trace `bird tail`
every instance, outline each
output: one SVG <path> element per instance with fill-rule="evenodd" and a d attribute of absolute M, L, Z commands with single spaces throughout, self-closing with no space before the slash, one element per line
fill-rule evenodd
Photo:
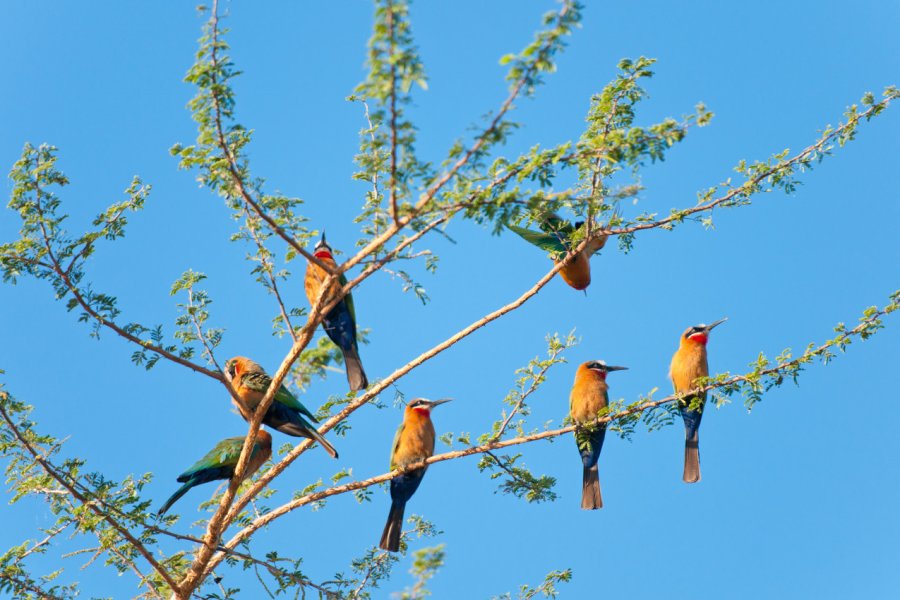
<path fill-rule="evenodd" d="M 403 520 L 404 515 L 405 503 L 394 501 L 391 506 L 387 521 L 380 541 L 379 547 L 384 550 L 392 552 L 399 551 Z"/>
<path fill-rule="evenodd" d="M 683 480 L 686 483 L 694 483 L 700 481 L 701 477 L 699 453 L 699 433 L 695 431 L 693 436 L 685 440 L 685 450 Z"/>
<path fill-rule="evenodd" d="M 368 381 L 359 356 L 357 348 L 353 347 L 342 349 L 347 375 L 351 391 L 358 391 L 368 387 Z"/>
<path fill-rule="evenodd" d="M 173 504 L 183 496 L 196 484 L 194 480 L 189 480 L 177 490 L 162 506 L 157 512 L 157 516 L 162 516 L 170 509 Z"/>
<path fill-rule="evenodd" d="M 581 508 L 587 510 L 601 509 L 603 505 L 597 465 L 590 467 L 584 467 L 583 472 L 583 490 Z"/>
<path fill-rule="evenodd" d="M 310 426 L 307 431 L 309 435 L 307 437 L 314 440 L 320 444 L 332 458 L 336 459 L 338 458 L 338 454 L 335 448 L 312 426 Z"/>

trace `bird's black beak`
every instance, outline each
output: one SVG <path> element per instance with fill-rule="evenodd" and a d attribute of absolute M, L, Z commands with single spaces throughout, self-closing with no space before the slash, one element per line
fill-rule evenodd
<path fill-rule="evenodd" d="M 706 329 L 707 332 L 711 331 L 712 329 L 725 322 L 728 320 L 728 317 L 725 317 L 707 326 Z"/>
<path fill-rule="evenodd" d="M 432 409 L 437 406 L 451 401 L 454 399 L 450 398 L 444 398 L 446 399 L 441 399 L 433 401 L 430 403 Z"/>
<path fill-rule="evenodd" d="M 324 245 L 326 244 L 326 237 L 324 229 L 323 229 L 321 238 L 320 243 Z"/>
<path fill-rule="evenodd" d="M 607 372 L 615 371 L 628 370 L 628 367 L 622 366 L 607 366 L 606 368 Z"/>

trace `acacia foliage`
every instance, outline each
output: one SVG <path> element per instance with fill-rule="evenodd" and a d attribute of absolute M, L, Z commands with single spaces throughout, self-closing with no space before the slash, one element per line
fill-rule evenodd
<path fill-rule="evenodd" d="M 330 398 L 318 411 L 324 430 L 349 435 L 349 417 L 384 393 L 396 381 L 473 332 L 510 313 L 534 296 L 583 245 L 591 229 L 617 238 L 620 250 L 630 252 L 642 231 L 673 228 L 695 220 L 710 228 L 715 209 L 746 207 L 762 192 L 794 190 L 801 176 L 852 139 L 860 124 L 881 114 L 900 94 L 891 86 L 878 97 L 868 93 L 806 148 L 736 165 L 736 177 L 702 190 L 694 204 L 660 212 L 629 213 L 623 202 L 641 193 L 640 171 L 660 160 L 694 128 L 709 125 L 713 114 L 701 103 L 686 117 L 641 125 L 637 115 L 655 60 L 644 57 L 620 61 L 617 76 L 591 98 L 583 133 L 576 139 L 510 156 L 504 153 L 505 142 L 519 129 L 512 116 L 516 101 L 537 93 L 581 19 L 582 5 L 569 0 L 544 16 L 539 31 L 520 52 L 503 56 L 509 96 L 441 157 L 424 157 L 416 150 L 417 130 L 407 111 L 415 94 L 428 90 L 426 73 L 414 40 L 408 1 L 376 0 L 367 76 L 350 95 L 365 117 L 354 177 L 364 184 L 357 250 L 331 276 L 348 276 L 343 295 L 381 271 L 396 275 L 403 289 L 427 303 L 427 290 L 402 265 L 415 260 L 434 272 L 439 262 L 428 242 L 454 221 L 469 221 L 502 235 L 505 224 L 537 222 L 552 211 L 589 223 L 570 239 L 574 252 L 508 305 L 490 313 L 378 381 L 362 394 Z M 266 593 L 366 599 L 389 578 L 398 556 L 367 547 L 327 581 L 304 573 L 302 558 L 252 546 L 256 531 L 302 507 L 323 508 L 332 496 L 351 492 L 361 503 L 370 500 L 372 487 L 391 478 L 391 472 L 356 480 L 349 468 L 313 482 L 286 501 L 277 495 L 275 479 L 311 445 L 306 442 L 284 448 L 276 462 L 239 488 L 234 482 L 202 504 L 206 540 L 179 532 L 176 514 L 157 520 L 143 491 L 153 474 L 134 474 L 117 482 L 91 470 L 83 459 L 67 455 L 64 441 L 39 432 L 29 405 L 0 390 L 0 446 L 15 501 L 31 496 L 43 499 L 54 524 L 0 556 L 0 590 L 22 597 L 74 598 L 79 592 L 66 558 L 51 573 L 37 573 L 29 566 L 36 555 L 57 552 L 60 537 L 73 537 L 93 562 L 136 578 L 144 597 L 254 597 L 260 590 L 230 588 L 228 570 L 251 570 Z M 97 338 L 106 330 L 132 343 L 132 362 L 147 370 L 166 360 L 214 380 L 229 390 L 216 352 L 228 328 L 212 321 L 212 299 L 202 287 L 207 275 L 189 268 L 170 287 L 179 313 L 172 326 L 126 320 L 114 291 L 101 291 L 90 278 L 88 260 L 103 244 L 119 240 L 147 202 L 152 188 L 137 177 L 127 184 L 123 199 L 101 212 L 84 233 L 68 232 L 63 198 L 68 179 L 57 165 L 58 151 L 53 145 L 26 145 L 10 174 L 13 186 L 9 206 L 21 221 L 18 239 L 0 245 L 0 270 L 8 284 L 30 277 L 48 282 L 57 299 Z M 222 198 L 236 225 L 231 241 L 246 246 L 250 277 L 273 297 L 272 332 L 291 344 L 263 406 L 283 380 L 301 390 L 340 368 L 340 354 L 326 338 L 313 342 L 313 333 L 337 298 L 319 298 L 312 307 L 293 305 L 278 285 L 299 275 L 317 231 L 303 214 L 303 200 L 271 191 L 249 161 L 253 130 L 239 122 L 233 82 L 238 75 L 214 4 L 187 79 L 197 90 L 188 108 L 197 124 L 197 139 L 171 147 L 180 168 L 195 172 L 201 184 Z M 478 469 L 497 482 L 498 490 L 532 502 L 554 501 L 554 475 L 533 473 L 524 461 L 526 444 L 571 433 L 575 426 L 531 423 L 529 402 L 578 338 L 549 332 L 546 357 L 536 357 L 518 371 L 489 431 L 446 433 L 441 437 L 449 449 L 428 460 L 430 464 L 479 454 Z M 900 301 L 896 291 L 881 308 L 867 308 L 856 327 L 837 326 L 834 338 L 810 346 L 796 356 L 787 350 L 772 360 L 760 354 L 743 374 L 718 373 L 699 383 L 720 404 L 739 396 L 750 410 L 770 388 L 795 380 L 814 361 L 828 362 L 852 343 L 872 336 Z M 629 438 L 642 426 L 651 431 L 671 423 L 676 395 L 656 399 L 654 389 L 631 402 L 614 401 L 595 421 Z M 420 599 L 447 556 L 439 545 L 414 551 L 413 583 L 400 597 Z M 517 598 L 553 597 L 572 571 L 552 571 L 538 586 L 521 585 Z M 412 539 L 441 533 L 426 518 L 412 516 L 402 542 L 406 553 Z M 258 420 L 249 427 L 247 448 L 258 430 Z"/>

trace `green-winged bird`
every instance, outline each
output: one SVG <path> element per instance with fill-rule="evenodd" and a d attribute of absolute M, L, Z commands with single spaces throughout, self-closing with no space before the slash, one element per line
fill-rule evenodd
<path fill-rule="evenodd" d="M 338 457 L 336 450 L 316 429 L 312 423 L 319 423 L 314 416 L 287 388 L 281 385 L 267 411 L 262 423 L 276 430 L 291 436 L 308 438 L 317 442 L 334 458 Z M 272 380 L 260 365 L 245 357 L 234 357 L 227 361 L 225 367 L 226 374 L 233 388 L 241 399 L 242 403 L 232 400 L 243 418 L 249 422 Z"/>
<path fill-rule="evenodd" d="M 403 421 L 398 429 L 393 442 L 390 463 L 391 470 L 400 469 L 433 456 L 435 441 L 435 431 L 431 418 L 431 411 L 437 406 L 451 400 L 447 399 L 432 401 L 421 398 L 416 398 L 409 402 L 405 408 Z M 399 551 L 405 506 L 417 489 L 427 469 L 427 465 L 420 468 L 402 473 L 394 477 L 390 483 L 391 506 L 387 521 L 379 544 L 382 549 L 393 552 Z"/>
<path fill-rule="evenodd" d="M 573 386 L 570 395 L 570 417 L 578 426 L 585 425 L 575 430 L 574 435 L 583 465 L 583 483 L 581 508 L 588 510 L 598 509 L 603 507 L 598 471 L 598 460 L 601 453 L 606 431 L 606 424 L 592 423 L 608 405 L 608 387 L 606 379 L 609 372 L 628 369 L 625 367 L 608 365 L 602 360 L 584 362 L 577 369 Z"/>
<path fill-rule="evenodd" d="M 697 379 L 708 377 L 709 373 L 707 353 L 707 345 L 710 333 L 715 327 L 726 321 L 727 317 L 708 325 L 701 324 L 690 327 L 681 335 L 678 349 L 672 357 L 669 374 L 676 393 L 684 394 L 698 387 Z M 679 400 L 678 407 L 685 426 L 685 450 L 683 479 L 684 483 L 695 483 L 701 479 L 699 455 L 699 430 L 707 394 L 704 392 L 696 395 L 688 395 Z"/>
<path fill-rule="evenodd" d="M 161 517 L 170 509 L 172 505 L 193 487 L 216 480 L 227 480 L 234 478 L 236 466 L 246 437 L 234 437 L 222 440 L 209 452 L 201 459 L 178 477 L 177 481 L 184 484 L 162 505 L 157 514 Z M 267 431 L 260 429 L 257 434 L 242 481 L 252 476 L 271 456 L 271 448 L 272 440 L 271 436 Z"/>
<path fill-rule="evenodd" d="M 535 231 L 525 228 L 507 224 L 508 228 L 532 244 L 550 253 L 554 262 L 560 262 L 573 247 L 572 238 L 575 233 L 585 227 L 583 222 L 577 222 L 573 224 L 555 214 L 551 213 L 544 218 L 539 224 L 541 231 Z M 566 265 L 559 272 L 564 281 L 571 287 L 577 290 L 585 290 L 591 284 L 590 258 L 605 246 L 608 236 L 604 234 L 592 233 L 590 240 L 582 250 Z"/>
<path fill-rule="evenodd" d="M 357 338 L 355 309 L 352 294 L 348 292 L 325 316 L 322 324 L 326 334 L 331 340 L 341 350 L 351 391 L 364 390 L 368 385 L 368 381 L 359 356 Z M 321 287 L 328 275 L 323 268 L 309 261 L 305 276 L 305 290 L 309 303 L 313 306 L 321 291 Z M 326 243 L 324 231 L 321 239 L 314 248 L 314 257 L 333 268 L 337 266 L 331 247 Z M 327 303 L 348 281 L 342 273 L 337 280 L 330 285 L 324 299 Z"/>

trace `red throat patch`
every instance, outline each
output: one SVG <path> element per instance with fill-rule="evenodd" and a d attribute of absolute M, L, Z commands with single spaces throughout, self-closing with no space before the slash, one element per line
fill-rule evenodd
<path fill-rule="evenodd" d="M 688 340 L 689 339 L 697 343 L 703 344 L 705 345 L 708 341 L 708 335 L 702 332 L 698 332 L 689 336 Z"/>
<path fill-rule="evenodd" d="M 333 257 L 331 253 L 326 250 L 319 250 L 321 251 L 316 251 L 314 254 L 315 257 L 321 259 L 329 259 L 333 260 Z"/>
<path fill-rule="evenodd" d="M 415 407 L 411 409 L 419 414 L 424 416 L 426 417 L 430 417 L 430 408 L 426 407 Z"/>

